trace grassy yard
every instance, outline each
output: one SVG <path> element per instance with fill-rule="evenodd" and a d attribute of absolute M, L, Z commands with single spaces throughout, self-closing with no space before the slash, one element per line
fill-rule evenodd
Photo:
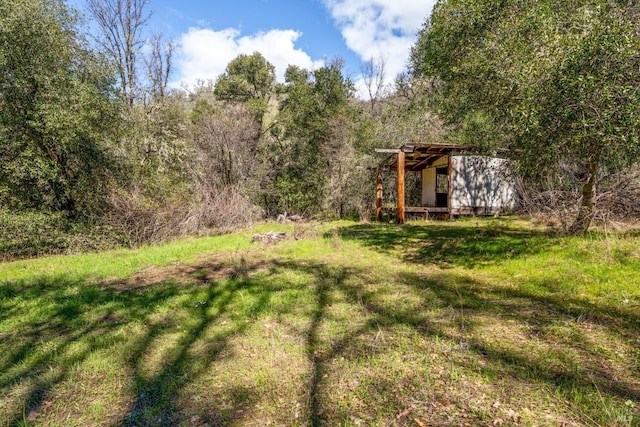
<path fill-rule="evenodd" d="M 275 246 L 250 245 L 252 232 L 274 230 L 293 232 L 292 226 L 264 225 L 250 232 L 176 242 L 162 247 L 22 261 L 0 264 L 0 425 L 65 426 L 220 425 L 453 426 L 636 426 L 640 425 L 640 234 L 594 234 L 579 238 L 557 237 L 518 219 L 472 219 L 453 222 L 417 222 L 402 226 L 340 222 L 297 228 L 298 240 L 291 238 Z"/>

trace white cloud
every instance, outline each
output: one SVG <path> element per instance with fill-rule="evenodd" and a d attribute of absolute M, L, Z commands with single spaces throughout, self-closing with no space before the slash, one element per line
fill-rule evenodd
<path fill-rule="evenodd" d="M 293 30 L 280 30 L 276 29 L 241 37 L 240 30 L 229 28 L 217 31 L 206 28 L 191 28 L 179 37 L 176 67 L 178 74 L 175 81 L 170 85 L 177 87 L 184 83 L 191 86 L 199 80 L 215 80 L 217 76 L 223 73 L 228 63 L 240 54 L 251 54 L 259 51 L 269 62 L 275 66 L 277 79 L 283 81 L 285 72 L 288 65 L 297 65 L 303 68 L 314 69 L 323 65 L 323 61 L 319 60 L 314 61 L 307 53 L 295 47 L 295 42 L 303 34 Z"/>
<path fill-rule="evenodd" d="M 411 46 L 415 43 L 418 30 L 432 10 L 436 0 L 323 0 L 342 34 L 348 47 L 358 55 L 362 61 L 384 57 L 386 64 L 386 82 L 390 83 L 396 75 L 406 70 Z M 357 84 L 361 96 L 363 87 L 361 79 Z"/>

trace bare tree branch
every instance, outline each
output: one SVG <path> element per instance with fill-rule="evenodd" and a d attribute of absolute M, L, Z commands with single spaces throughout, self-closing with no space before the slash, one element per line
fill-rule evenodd
<path fill-rule="evenodd" d="M 162 35 L 156 34 L 151 37 L 149 43 L 151 50 L 149 56 L 145 58 L 146 71 L 149 79 L 151 95 L 154 100 L 159 100 L 165 96 L 171 71 L 173 53 L 175 50 L 175 43 L 170 41 L 165 43 L 162 39 Z"/>
<path fill-rule="evenodd" d="M 361 72 L 364 83 L 368 93 L 372 115 L 375 114 L 375 108 L 378 101 L 384 96 L 385 86 L 384 82 L 386 77 L 386 64 L 387 60 L 384 55 L 380 54 L 376 59 L 372 58 L 361 65 Z"/>
<path fill-rule="evenodd" d="M 137 78 L 137 61 L 139 52 L 144 43 L 142 32 L 152 13 L 145 8 L 149 0 L 87 0 L 88 10 L 97 22 L 102 30 L 102 38 L 97 40 L 114 62 L 118 72 L 123 99 L 131 107 L 137 96 L 138 83 Z"/>

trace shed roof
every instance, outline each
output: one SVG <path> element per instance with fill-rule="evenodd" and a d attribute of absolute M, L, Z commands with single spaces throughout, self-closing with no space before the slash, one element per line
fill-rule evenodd
<path fill-rule="evenodd" d="M 391 153 L 379 166 L 380 168 L 393 170 L 397 169 L 398 153 L 402 151 L 405 153 L 405 171 L 420 171 L 432 165 L 434 161 L 443 156 L 468 150 L 469 148 L 465 146 L 457 144 L 415 143 L 406 143 L 397 149 L 377 149 L 376 152 L 385 153 Z"/>

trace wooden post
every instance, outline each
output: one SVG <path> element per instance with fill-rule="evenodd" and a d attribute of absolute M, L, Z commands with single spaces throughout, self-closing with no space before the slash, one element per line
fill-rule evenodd
<path fill-rule="evenodd" d="M 376 221 L 382 221 L 382 191 L 383 187 L 382 176 L 382 172 L 380 168 L 377 169 L 376 184 Z"/>
<path fill-rule="evenodd" d="M 447 157 L 448 159 L 448 164 L 447 168 L 448 172 L 447 195 L 447 205 L 449 213 L 449 220 L 453 220 L 453 216 L 451 199 L 452 179 L 452 160 L 450 152 Z"/>
<path fill-rule="evenodd" d="M 397 213 L 396 222 L 399 224 L 404 224 L 405 220 L 405 153 L 402 151 L 398 152 L 397 171 Z"/>

